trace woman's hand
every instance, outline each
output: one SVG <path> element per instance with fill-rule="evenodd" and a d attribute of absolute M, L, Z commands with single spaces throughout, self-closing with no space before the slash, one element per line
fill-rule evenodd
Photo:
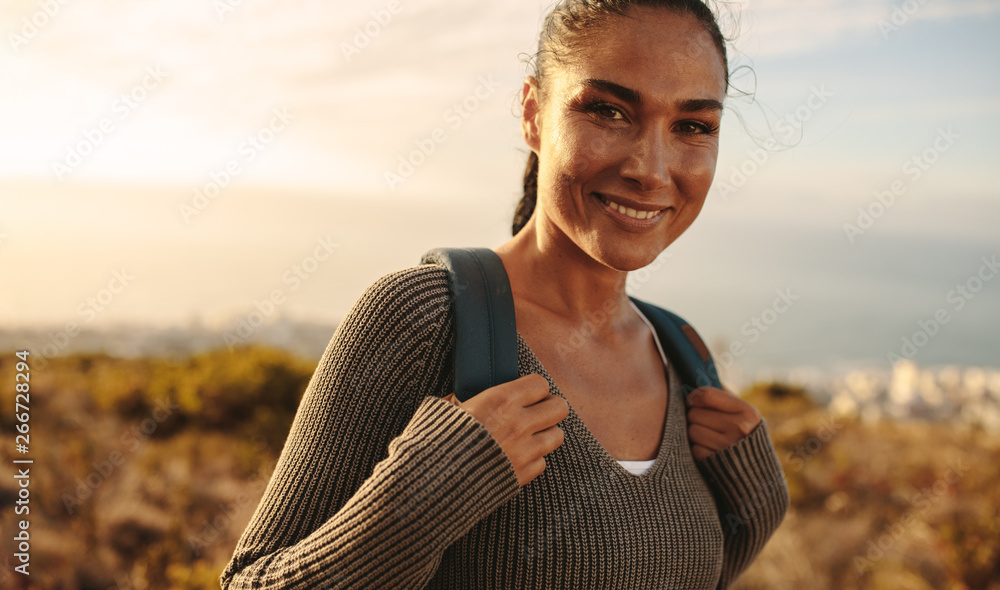
<path fill-rule="evenodd" d="M 519 482 L 522 487 L 542 473 L 546 466 L 544 456 L 559 447 L 564 442 L 564 433 L 556 424 L 568 416 L 569 407 L 565 399 L 557 395 L 550 394 L 548 381 L 539 374 L 529 374 L 507 383 L 490 388 L 461 403 L 453 393 L 443 398 L 471 413 L 493 436 L 512 463 Z"/>
<path fill-rule="evenodd" d="M 752 432 L 761 421 L 761 416 L 755 407 L 728 391 L 703 386 L 691 392 L 686 399 L 687 407 L 688 435 L 694 458 L 700 460 L 737 442 Z"/>

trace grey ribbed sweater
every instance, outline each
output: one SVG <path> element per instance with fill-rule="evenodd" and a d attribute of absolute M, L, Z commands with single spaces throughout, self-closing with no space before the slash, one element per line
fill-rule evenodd
<path fill-rule="evenodd" d="M 490 434 L 469 412 L 440 398 L 449 394 L 454 327 L 446 270 L 425 264 L 389 274 L 371 285 L 339 326 L 307 388 L 271 480 L 221 579 L 223 588 L 534 589 L 661 589 L 726 588 L 752 561 L 783 518 L 788 505 L 788 491 L 764 422 L 737 444 L 696 462 L 690 453 L 680 383 L 668 363 L 670 397 L 663 440 L 655 464 L 641 477 L 629 473 L 603 448 L 572 408 L 561 424 L 565 442 L 546 457 L 546 471 L 520 489 L 512 464 Z M 540 373 L 549 380 L 551 393 L 562 395 L 525 341 L 518 336 L 520 374 Z"/>

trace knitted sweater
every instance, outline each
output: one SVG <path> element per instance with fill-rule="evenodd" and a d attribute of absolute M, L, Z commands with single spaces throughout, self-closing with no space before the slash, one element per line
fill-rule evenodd
<path fill-rule="evenodd" d="M 687 438 L 684 405 L 677 376 L 668 368 L 670 398 L 662 442 L 654 466 L 640 477 L 626 471 L 599 443 L 573 409 L 561 423 L 565 443 L 547 456 L 545 472 L 520 489 L 512 464 L 494 438 L 468 411 L 441 398 L 451 393 L 454 322 L 446 270 L 434 265 L 418 265 L 386 275 L 369 287 L 337 329 L 306 390 L 270 482 L 221 579 L 222 588 L 445 589 L 453 590 L 726 588 L 750 564 L 781 521 L 788 506 L 788 491 L 764 422 L 741 441 L 702 460 L 693 460 Z M 539 373 L 549 380 L 551 394 L 563 395 L 524 340 L 518 334 L 519 374 Z"/>

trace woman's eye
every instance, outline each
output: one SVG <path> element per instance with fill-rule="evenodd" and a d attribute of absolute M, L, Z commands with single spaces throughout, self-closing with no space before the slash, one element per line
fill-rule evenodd
<path fill-rule="evenodd" d="M 607 103 L 598 102 L 588 105 L 587 110 L 590 112 L 595 114 L 604 119 L 612 121 L 624 121 L 624 116 L 619 109 Z"/>
<path fill-rule="evenodd" d="M 623 117 L 619 111 L 613 107 L 606 105 L 604 105 L 598 108 L 598 113 L 605 117 L 609 119 L 623 119 Z"/>
<path fill-rule="evenodd" d="M 718 129 L 716 126 L 711 126 L 701 122 L 695 121 L 686 121 L 679 124 L 678 128 L 682 133 L 691 134 L 710 134 L 714 132 Z"/>

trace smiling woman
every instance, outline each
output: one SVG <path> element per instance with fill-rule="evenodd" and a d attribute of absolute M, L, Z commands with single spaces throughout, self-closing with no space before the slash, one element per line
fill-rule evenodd
<path fill-rule="evenodd" d="M 582 249 L 593 249 L 592 258 L 616 268 L 629 271 L 647 265 L 691 224 L 700 211 L 713 177 L 718 153 L 718 131 L 728 79 L 724 53 L 702 51 L 706 25 L 689 11 L 677 12 L 642 5 L 626 16 L 608 20 L 599 30 L 574 31 L 574 37 L 542 42 L 537 72 L 524 84 L 522 129 L 532 153 L 527 174 L 538 177 L 528 184 L 552 195 L 552 204 L 532 216 L 536 195 L 526 194 L 515 220 L 515 235 L 523 218 L 530 232 L 550 233 L 549 224 L 553 224 Z M 626 219 L 638 218 L 638 212 L 653 213 L 654 223 L 630 224 Z M 620 231 L 608 228 L 632 229 L 624 242 Z M 571 216 L 565 209 L 576 209 L 580 214 Z M 713 34 L 722 42 L 713 21 Z M 656 226 L 661 230 L 642 231 Z"/>
<path fill-rule="evenodd" d="M 783 519 L 789 494 L 764 422 L 754 407 L 722 388 L 686 388 L 650 319 L 626 294 L 627 272 L 649 265 L 694 222 L 702 208 L 716 168 L 720 121 L 729 80 L 724 41 L 711 11 L 699 0 L 649 1 L 571 0 L 560 3 L 546 19 L 534 73 L 523 82 L 521 128 L 531 154 L 510 240 L 495 249 L 509 280 L 516 318 L 519 377 L 459 402 L 454 393 L 455 314 L 446 269 L 433 265 L 414 266 L 385 276 L 368 289 L 339 327 L 308 388 L 271 481 L 221 580 L 224 587 L 439 588 L 726 588 L 746 569 Z M 692 329 L 683 330 L 704 361 L 709 353 Z"/>

